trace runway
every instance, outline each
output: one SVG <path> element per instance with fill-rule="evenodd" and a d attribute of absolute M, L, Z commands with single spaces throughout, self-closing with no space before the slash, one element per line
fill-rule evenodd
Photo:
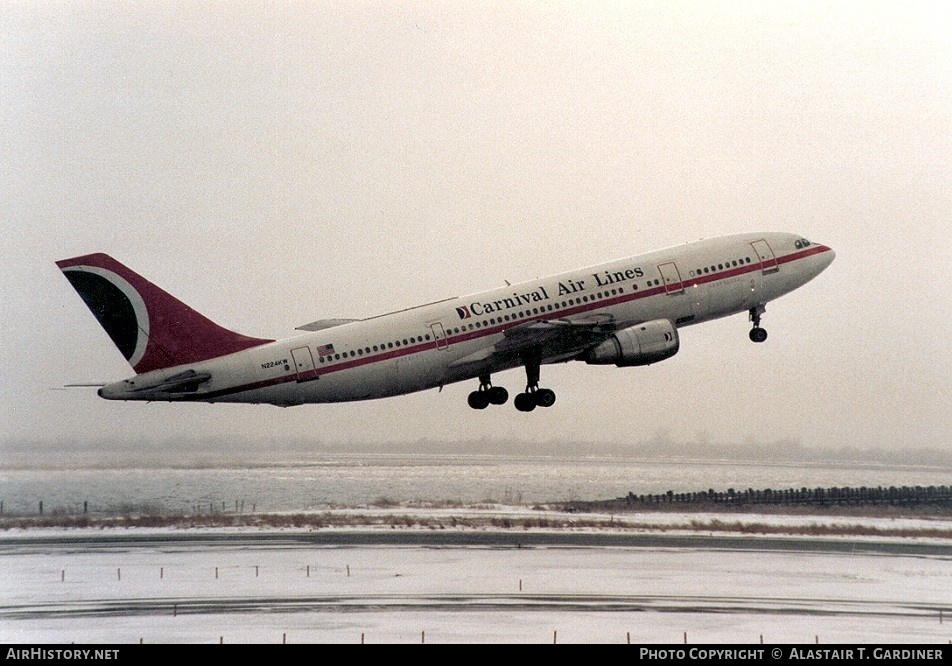
<path fill-rule="evenodd" d="M 395 530 L 295 532 L 202 532 L 70 533 L 0 537 L 3 601 L 0 607 L 0 640 L 9 643 L 79 643 L 484 642 L 541 643 L 551 642 L 724 643 L 948 642 L 952 635 L 951 544 L 904 539 L 805 539 L 751 536 L 553 531 L 549 532 Z"/>
<path fill-rule="evenodd" d="M 810 552 L 821 554 L 850 553 L 868 553 L 952 557 L 952 544 L 933 541 L 811 538 L 724 534 L 657 534 L 605 531 L 536 530 L 479 531 L 378 529 L 370 531 L 349 530 L 245 532 L 230 531 L 202 532 L 166 531 L 162 532 L 64 533 L 48 536 L 22 536 L 6 540 L 0 537 L 0 554 L 20 550 L 26 552 L 68 548 L 72 549 L 109 550 L 130 548 L 167 547 L 204 549 L 208 547 L 288 549 L 322 547 L 386 546 L 521 548 L 526 547 L 609 547 L 718 550 Z"/>

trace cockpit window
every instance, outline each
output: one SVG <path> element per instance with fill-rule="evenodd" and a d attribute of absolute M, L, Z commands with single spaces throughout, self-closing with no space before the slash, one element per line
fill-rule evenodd
<path fill-rule="evenodd" d="M 810 246 L 812 244 L 810 240 L 805 239 L 800 239 L 795 242 L 795 247 L 798 249 L 802 249 Z"/>

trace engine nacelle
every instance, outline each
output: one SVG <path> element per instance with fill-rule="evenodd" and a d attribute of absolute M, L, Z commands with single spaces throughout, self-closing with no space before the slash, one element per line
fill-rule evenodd
<path fill-rule="evenodd" d="M 679 351 L 679 337 L 676 329 L 670 320 L 662 319 L 647 322 L 616 331 L 614 335 L 588 351 L 584 359 L 588 364 L 614 364 L 619 367 L 627 367 L 649 365 L 669 358 Z"/>

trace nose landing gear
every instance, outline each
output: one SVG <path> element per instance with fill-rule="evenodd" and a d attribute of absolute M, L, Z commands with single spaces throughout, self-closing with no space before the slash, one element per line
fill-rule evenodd
<path fill-rule="evenodd" d="M 761 316 L 765 311 L 765 305 L 759 305 L 749 310 L 750 321 L 754 324 L 749 334 L 750 340 L 756 343 L 762 343 L 767 339 L 768 335 L 766 330 L 760 327 Z"/>

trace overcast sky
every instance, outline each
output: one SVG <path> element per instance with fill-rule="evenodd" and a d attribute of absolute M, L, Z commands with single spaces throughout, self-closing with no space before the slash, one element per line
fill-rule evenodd
<path fill-rule="evenodd" d="M 806 446 L 947 447 L 952 424 L 952 6 L 947 2 L 452 2 L 0 2 L 0 217 L 3 260 L 0 270 L 0 446 L 14 442 L 133 440 L 158 448 L 166 440 L 247 436 L 267 442 L 306 437 L 316 442 L 512 439 L 527 440 L 742 442 L 795 440 Z M 51 391 L 64 383 L 121 380 L 132 371 L 52 262 L 79 254 L 106 251 L 225 327 L 255 336 L 287 338 L 296 326 L 321 318 L 367 316 L 699 239 L 749 230 L 789 230 L 834 247 L 838 258 L 820 278 L 767 307 L 765 345 L 750 344 L 745 314 L 684 330 L 678 356 L 648 368 L 617 369 L 576 363 L 543 367 L 541 384 L 559 394 L 555 407 L 523 415 L 509 405 L 476 413 L 465 404 L 475 381 L 386 401 L 295 407 L 121 403 L 100 400 L 92 390 Z M 494 377 L 514 395 L 526 384 L 523 370 Z"/>

